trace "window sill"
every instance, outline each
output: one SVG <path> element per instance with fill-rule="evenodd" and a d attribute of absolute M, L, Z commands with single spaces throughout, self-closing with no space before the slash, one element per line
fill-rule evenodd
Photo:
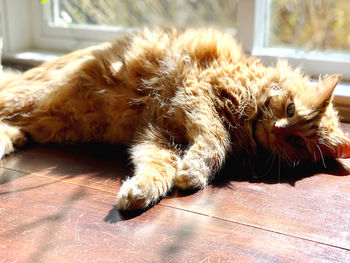
<path fill-rule="evenodd" d="M 24 51 L 10 52 L 4 53 L 2 59 L 4 63 L 10 63 L 20 65 L 26 65 L 31 67 L 40 65 L 42 63 L 47 61 L 56 59 L 66 52 L 55 51 L 39 50 L 26 50 Z M 343 122 L 350 122 L 350 82 L 340 82 L 337 86 L 334 92 L 334 103 L 340 114 L 341 118 Z"/>
<path fill-rule="evenodd" d="M 41 50 L 24 50 L 22 51 L 8 52 L 4 52 L 2 59 L 3 63 L 23 64 L 29 66 L 37 66 L 47 61 L 53 60 L 68 52 L 51 51 Z"/>

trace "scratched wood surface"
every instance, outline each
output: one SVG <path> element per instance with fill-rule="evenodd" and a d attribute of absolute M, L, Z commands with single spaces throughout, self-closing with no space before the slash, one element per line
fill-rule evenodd
<path fill-rule="evenodd" d="M 156 206 L 143 213 L 121 214 L 115 207 L 115 196 L 124 178 L 132 174 L 125 148 L 102 145 L 61 146 L 56 145 L 33 145 L 0 161 L 0 262 L 278 262 L 350 262 L 350 162 L 342 159 L 342 164 L 332 162 L 316 167 L 305 167 L 293 169 L 282 169 L 277 176 L 274 172 L 261 178 L 255 178 L 245 171 L 228 164 L 209 187 L 198 193 L 186 194 L 175 191 Z M 349 135 L 350 125 L 344 123 L 343 128 Z"/>

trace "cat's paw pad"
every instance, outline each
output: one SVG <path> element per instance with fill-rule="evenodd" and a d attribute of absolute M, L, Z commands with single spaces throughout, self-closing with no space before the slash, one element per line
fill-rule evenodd
<path fill-rule="evenodd" d="M 118 195 L 117 206 L 119 210 L 134 210 L 147 208 L 154 200 L 153 196 L 149 193 L 151 192 L 144 189 L 147 187 L 142 185 L 142 182 L 138 182 L 135 178 L 133 178 L 126 180 L 123 184 Z"/>
<path fill-rule="evenodd" d="M 199 163 L 195 161 L 190 161 L 192 162 L 181 163 L 178 169 L 178 172 L 175 178 L 175 186 L 183 190 L 200 190 L 206 187 L 208 182 L 208 172 L 206 168 L 207 167 L 201 167 Z"/>

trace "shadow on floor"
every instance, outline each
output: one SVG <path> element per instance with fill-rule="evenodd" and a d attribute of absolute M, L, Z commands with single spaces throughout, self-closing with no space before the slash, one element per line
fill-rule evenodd
<path fill-rule="evenodd" d="M 94 144 L 66 145 L 49 144 L 45 145 L 30 145 L 23 150 L 7 157 L 0 163 L 4 167 L 16 170 L 22 170 L 26 173 L 17 173 L 1 177 L 0 184 L 4 184 L 17 179 L 31 172 L 45 171 L 48 175 L 52 174 L 58 177 L 58 181 L 79 176 L 83 174 L 87 178 L 91 178 L 102 177 L 108 179 L 114 179 L 122 180 L 127 176 L 132 175 L 132 169 L 126 147 L 106 144 L 92 143 Z M 349 169 L 336 160 L 325 160 L 325 163 L 311 164 L 300 164 L 294 167 L 294 168 L 282 163 L 268 161 L 268 158 L 263 158 L 253 162 L 245 162 L 241 160 L 233 160 L 228 159 L 223 169 L 217 174 L 211 184 L 216 188 L 231 187 L 231 182 L 238 181 L 245 181 L 253 183 L 264 183 L 269 184 L 286 183 L 293 185 L 299 180 L 321 173 L 325 173 L 337 176 L 345 176 L 350 174 Z M 139 215 L 144 211 L 121 212 L 115 205 L 105 218 L 105 222 L 114 223 L 132 218 Z M 176 191 L 176 197 L 192 194 L 194 192 L 182 192 Z M 31 189 L 18 189 L 15 191 L 25 191 Z"/>
<path fill-rule="evenodd" d="M 236 161 L 228 161 L 220 172 L 215 177 L 212 182 L 213 185 L 217 187 L 227 187 L 231 181 L 245 181 L 253 183 L 264 183 L 268 184 L 287 183 L 294 186 L 296 182 L 302 179 L 319 174 L 324 173 L 335 176 L 345 176 L 350 175 L 350 168 L 346 166 L 336 159 L 325 159 L 324 162 L 314 163 L 301 163 L 293 167 L 285 163 L 281 163 L 277 160 L 271 163 L 267 162 L 263 159 L 248 163 L 242 167 L 242 161 L 234 162 Z"/>
<path fill-rule="evenodd" d="M 52 175 L 66 179 L 75 177 L 81 175 L 85 175 L 89 177 L 120 178 L 121 179 L 132 174 L 131 167 L 128 157 L 126 146 L 113 145 L 98 143 L 93 143 L 89 144 L 69 145 L 51 144 L 39 145 L 31 144 L 20 150 L 6 157 L 0 161 L 1 167 L 21 172 L 23 177 L 27 173 L 43 172 L 47 175 Z M 0 181 L 0 185 L 22 177 L 20 174 L 3 176 Z"/>

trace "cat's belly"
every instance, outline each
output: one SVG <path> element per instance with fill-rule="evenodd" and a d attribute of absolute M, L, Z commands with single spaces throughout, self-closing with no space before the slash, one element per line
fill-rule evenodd
<path fill-rule="evenodd" d="M 117 144 L 127 144 L 133 137 L 138 124 L 137 118 L 117 113 L 111 118 L 100 112 L 93 112 L 81 115 L 77 118 L 70 118 L 72 117 L 59 114 L 34 114 L 28 118 L 19 123 L 23 130 L 30 134 L 34 140 L 41 143 L 54 142 L 64 142 L 68 143 L 87 142 L 105 142 Z"/>
<path fill-rule="evenodd" d="M 142 119 L 142 114 L 139 110 L 131 109 L 125 107 L 125 109 L 120 111 L 110 112 L 114 115 L 110 115 L 106 121 L 106 129 L 102 132 L 101 137 L 101 141 L 115 144 L 116 143 L 128 144 L 134 137 L 135 133 L 139 127 L 143 125 L 144 121 Z"/>
<path fill-rule="evenodd" d="M 41 143 L 52 142 L 65 142 L 70 143 L 95 141 L 122 144 L 128 143 L 132 139 L 137 128 L 139 126 L 142 113 L 142 108 L 136 108 L 130 107 L 128 96 L 119 96 L 115 99 L 113 95 L 89 94 L 74 94 L 69 96 L 65 96 L 56 93 L 53 98 L 49 96 L 31 112 L 19 115 L 8 122 L 13 125 L 20 127 L 26 132 L 36 141 Z"/>

